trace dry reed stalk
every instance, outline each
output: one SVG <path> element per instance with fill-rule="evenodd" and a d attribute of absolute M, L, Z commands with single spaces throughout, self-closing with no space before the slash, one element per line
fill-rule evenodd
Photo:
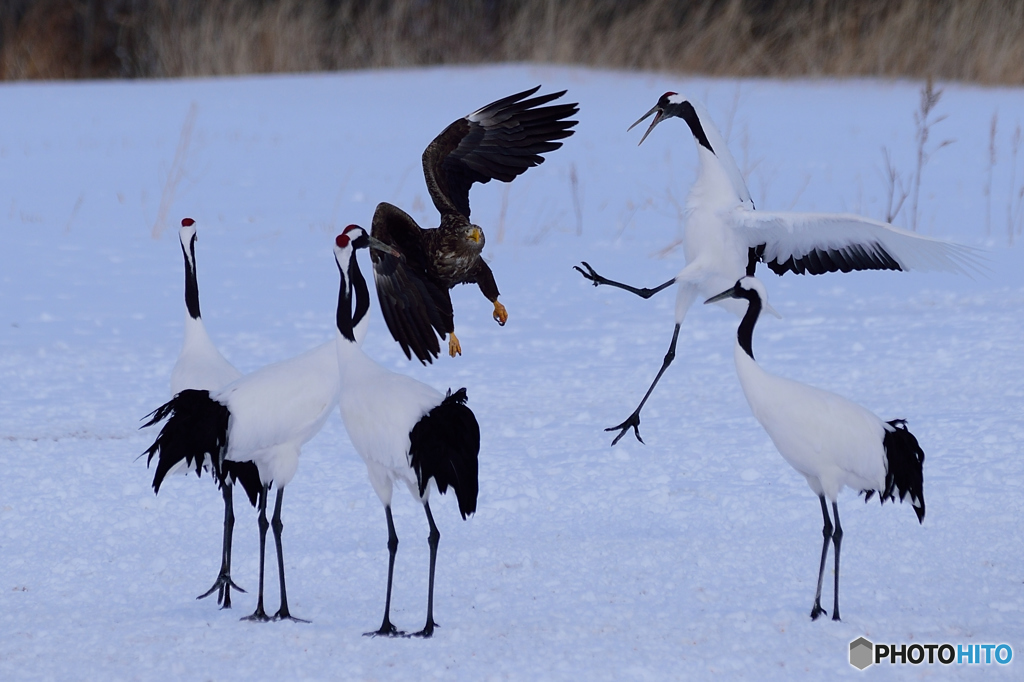
<path fill-rule="evenodd" d="M 1009 196 L 1007 206 L 1007 226 L 1008 244 L 1013 246 L 1015 235 L 1019 234 L 1022 203 L 1024 196 L 1024 184 L 1018 192 L 1016 185 L 1016 176 L 1018 157 L 1021 144 L 1021 126 L 1017 123 L 1011 143 L 1011 165 L 1009 191 Z"/>
<path fill-rule="evenodd" d="M 991 194 L 994 170 L 997 160 L 997 150 L 996 141 L 998 118 L 998 112 L 993 113 L 990 127 L 988 167 L 983 192 L 986 202 L 986 237 L 991 237 L 991 229 L 992 207 Z"/>
<path fill-rule="evenodd" d="M 891 158 L 888 148 L 883 146 L 882 151 L 885 162 L 885 168 L 887 191 L 887 206 L 885 216 L 885 222 L 892 223 L 902 208 L 909 194 L 909 190 L 905 188 L 903 180 Z"/>
<path fill-rule="evenodd" d="M 927 146 L 932 127 L 945 119 L 946 115 L 931 117 L 942 95 L 942 90 L 934 88 L 933 80 L 929 77 L 921 91 L 919 109 L 914 116 L 915 120 L 917 145 L 916 160 L 916 166 L 911 188 L 910 222 L 912 231 L 917 231 L 919 212 L 919 195 L 923 170 L 932 154 L 955 141 L 951 139 L 943 140 L 929 150 Z"/>

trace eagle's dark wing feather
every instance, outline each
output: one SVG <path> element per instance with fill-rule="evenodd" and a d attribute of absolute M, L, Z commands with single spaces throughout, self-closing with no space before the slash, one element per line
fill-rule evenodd
<path fill-rule="evenodd" d="M 374 213 L 371 230 L 372 236 L 397 250 L 401 254 L 400 258 L 374 249 L 370 250 L 373 263 L 374 278 L 383 316 L 392 335 L 410 359 L 413 353 L 424 365 L 430 362 L 441 353 L 437 335 L 443 338 L 454 329 L 452 306 L 448 290 L 432 281 L 422 230 L 408 214 L 391 204 L 381 202 Z"/>
<path fill-rule="evenodd" d="M 509 182 L 530 168 L 544 162 L 542 154 L 558 149 L 562 143 L 557 141 L 571 136 L 577 121 L 565 119 L 579 111 L 576 103 L 541 106 L 562 96 L 564 91 L 527 99 L 538 90 L 539 86 L 496 101 L 452 123 L 427 146 L 422 158 L 425 179 L 434 205 L 442 215 L 456 212 L 468 219 L 470 215 L 469 190 L 474 182 L 486 183 L 493 179 Z"/>

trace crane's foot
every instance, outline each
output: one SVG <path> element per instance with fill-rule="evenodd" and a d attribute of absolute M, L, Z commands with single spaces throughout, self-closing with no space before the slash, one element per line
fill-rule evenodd
<path fill-rule="evenodd" d="M 613 446 L 618 443 L 621 438 L 628 432 L 629 428 L 633 429 L 636 438 L 639 442 L 644 443 L 639 433 L 638 429 L 640 422 L 639 410 L 635 412 L 621 424 L 605 429 L 605 431 L 610 432 L 618 430 L 618 434 L 613 440 L 611 444 Z"/>
<path fill-rule="evenodd" d="M 508 315 L 505 306 L 496 300 L 494 302 L 494 308 L 492 316 L 495 321 L 501 326 L 504 326 L 508 319 Z"/>
<path fill-rule="evenodd" d="M 816 601 L 812 609 L 810 616 L 812 620 L 815 620 L 822 615 L 828 615 L 826 611 L 822 608 L 819 601 Z"/>
<path fill-rule="evenodd" d="M 241 618 L 242 621 L 259 622 L 263 623 L 268 622 L 272 619 L 267 615 L 262 605 L 259 605 L 254 613 L 249 616 Z"/>
<path fill-rule="evenodd" d="M 607 280 L 598 274 L 586 261 L 580 263 L 586 268 L 586 272 L 578 266 L 573 266 L 574 269 L 582 274 L 584 278 L 591 281 L 595 287 L 607 282 Z"/>
<path fill-rule="evenodd" d="M 272 620 L 276 621 L 287 620 L 300 623 L 310 623 L 310 621 L 302 619 L 292 616 L 287 608 L 282 608 L 273 616 Z"/>
<path fill-rule="evenodd" d="M 454 332 L 449 332 L 449 355 L 453 358 L 457 356 L 462 354 L 461 345 Z"/>
<path fill-rule="evenodd" d="M 427 638 L 433 637 L 434 630 L 437 625 L 432 620 L 428 620 L 423 629 L 411 635 L 412 637 Z"/>
<path fill-rule="evenodd" d="M 214 592 L 218 592 L 217 603 L 221 605 L 223 609 L 231 608 L 230 590 L 233 588 L 243 593 L 247 592 L 232 581 L 229 573 L 222 571 L 210 589 L 196 598 L 203 599 L 209 596 Z"/>
<path fill-rule="evenodd" d="M 384 636 L 385 637 L 404 637 L 408 636 L 405 632 L 397 629 L 389 620 L 385 620 L 378 630 L 363 633 L 363 636 L 372 637 Z"/>

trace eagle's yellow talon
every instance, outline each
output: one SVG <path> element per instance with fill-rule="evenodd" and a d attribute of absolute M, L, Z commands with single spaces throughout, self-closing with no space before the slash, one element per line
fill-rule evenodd
<path fill-rule="evenodd" d="M 454 332 L 449 332 L 449 351 L 450 357 L 454 358 L 458 355 L 461 355 L 461 345 Z"/>
<path fill-rule="evenodd" d="M 500 326 L 504 326 L 508 318 L 507 309 L 499 302 L 494 300 L 494 307 L 493 318 Z"/>

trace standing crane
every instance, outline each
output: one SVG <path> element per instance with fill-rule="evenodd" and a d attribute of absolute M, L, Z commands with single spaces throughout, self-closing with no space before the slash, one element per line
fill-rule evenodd
<path fill-rule="evenodd" d="M 433 605 L 435 568 L 440 534 L 434 521 L 429 502 L 430 490 L 435 487 L 442 495 L 450 487 L 454 490 L 463 519 L 476 511 L 478 487 L 479 426 L 473 413 L 466 405 L 467 396 L 465 388 L 443 396 L 433 388 L 412 378 L 383 368 L 366 355 L 361 346 L 368 322 L 369 292 L 356 259 L 357 251 L 372 244 L 362 227 L 351 225 L 336 239 L 335 256 L 341 277 L 337 323 L 337 355 L 341 382 L 340 413 L 353 445 L 365 462 L 370 482 L 384 507 L 388 530 L 389 557 L 385 611 L 380 629 L 365 634 L 388 636 L 405 635 L 390 622 L 390 610 L 394 566 L 398 545 L 391 507 L 394 483 L 404 483 L 412 494 L 423 506 L 429 527 L 428 541 L 430 552 L 427 615 L 425 625 L 415 636 L 430 637 L 434 632 Z"/>
<path fill-rule="evenodd" d="M 863 407 L 838 395 L 766 372 L 755 360 L 752 348 L 752 335 L 759 316 L 767 302 L 767 294 L 762 282 L 751 276 L 745 276 L 729 289 L 708 299 L 705 304 L 727 299 L 738 299 L 746 303 L 747 309 L 738 328 L 734 357 L 740 384 L 755 417 L 761 424 L 784 459 L 805 478 L 819 499 L 823 517 L 823 541 L 815 599 L 810 615 L 813 620 L 826 613 L 820 603 L 824 570 L 830 539 L 834 546 L 834 586 L 833 621 L 840 621 L 839 602 L 840 551 L 843 534 L 838 512 L 837 497 L 845 486 L 864 493 L 866 502 L 877 492 L 881 503 L 895 500 L 897 492 L 901 502 L 908 496 L 919 521 L 923 523 L 925 504 L 923 489 L 924 452 L 903 419 L 884 421 Z M 834 526 L 830 519 L 826 500 L 831 503 Z"/>
<path fill-rule="evenodd" d="M 172 371 L 170 383 L 172 397 L 185 389 L 216 390 L 241 377 L 241 372 L 228 362 L 216 347 L 207 332 L 201 316 L 195 250 L 197 235 L 194 219 L 186 218 L 181 221 L 179 238 L 184 258 L 186 311 L 183 345 Z M 197 598 L 202 599 L 216 591 L 221 608 L 231 608 L 231 588 L 244 592 L 232 579 L 230 573 L 234 519 L 232 490 L 235 482 L 241 483 L 252 505 L 256 505 L 260 486 L 257 468 L 250 462 L 226 462 L 220 469 L 220 477 L 213 477 L 221 490 L 224 503 L 224 522 L 220 571 L 211 588 Z M 194 466 L 198 476 L 205 470 L 214 471 L 208 458 L 194 460 L 186 467 L 182 461 L 175 469 L 184 473 Z M 153 485 L 155 492 L 159 492 L 160 483 L 166 471 L 160 470 L 163 463 L 159 463 Z"/>

